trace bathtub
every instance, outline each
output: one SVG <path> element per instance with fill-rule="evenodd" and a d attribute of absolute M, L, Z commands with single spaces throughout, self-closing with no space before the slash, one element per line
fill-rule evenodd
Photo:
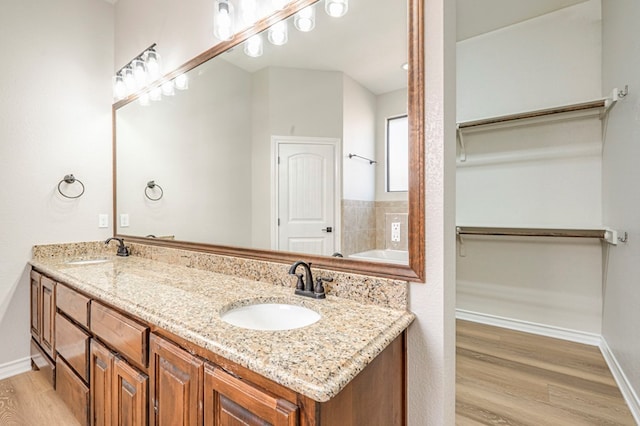
<path fill-rule="evenodd" d="M 349 258 L 370 261 L 378 262 L 399 264 L 408 265 L 408 251 L 405 251 L 386 249 L 385 250 L 379 249 L 356 253 L 348 255 Z"/>

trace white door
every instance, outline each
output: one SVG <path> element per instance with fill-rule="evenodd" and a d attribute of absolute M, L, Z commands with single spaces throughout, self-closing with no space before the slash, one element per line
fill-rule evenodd
<path fill-rule="evenodd" d="M 286 251 L 323 255 L 330 255 L 336 251 L 336 218 L 335 157 L 337 148 L 336 144 L 283 142 L 279 141 L 277 145 L 277 215 L 278 219 L 277 248 Z"/>

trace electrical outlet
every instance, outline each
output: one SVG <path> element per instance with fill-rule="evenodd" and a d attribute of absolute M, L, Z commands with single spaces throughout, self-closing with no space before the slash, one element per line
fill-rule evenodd
<path fill-rule="evenodd" d="M 101 228 L 108 228 L 109 226 L 109 222 L 108 224 L 109 219 L 107 218 L 109 218 L 108 214 L 99 214 L 98 227 Z"/>
<path fill-rule="evenodd" d="M 129 225 L 129 215 L 127 214 L 120 214 L 120 227 L 128 227 Z"/>
<path fill-rule="evenodd" d="M 391 225 L 391 241 L 394 242 L 400 242 L 400 222 L 392 222 Z"/>

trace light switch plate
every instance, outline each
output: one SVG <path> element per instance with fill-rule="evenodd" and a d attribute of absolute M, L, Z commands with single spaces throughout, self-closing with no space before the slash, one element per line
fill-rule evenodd
<path fill-rule="evenodd" d="M 120 214 L 120 227 L 128 227 L 129 225 L 129 215 L 127 214 Z"/>
<path fill-rule="evenodd" d="M 109 218 L 108 214 L 99 214 L 98 227 L 101 228 L 108 228 L 109 226 L 109 222 L 108 224 Z"/>

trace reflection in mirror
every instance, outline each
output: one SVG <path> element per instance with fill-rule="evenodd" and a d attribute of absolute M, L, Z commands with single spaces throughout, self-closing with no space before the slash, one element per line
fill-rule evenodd
<path fill-rule="evenodd" d="M 407 62 L 407 9 L 369 2 L 352 2 L 346 15 L 338 19 L 328 16 L 317 3 L 313 32 L 296 31 L 293 16 L 287 20 L 289 40 L 281 47 L 268 42 L 267 30 L 257 35 L 262 41 L 258 48 L 254 37 L 187 72 L 188 88 L 145 105 L 133 100 L 115 109 L 116 130 L 117 234 L 264 250 L 275 250 L 329 256 L 337 252 L 346 257 L 406 265 L 408 261 L 408 203 L 406 191 L 388 191 L 386 171 L 386 120 L 407 114 L 407 71 L 401 66 Z M 163 198 L 151 202 L 140 189 L 153 180 L 162 182 Z"/>

